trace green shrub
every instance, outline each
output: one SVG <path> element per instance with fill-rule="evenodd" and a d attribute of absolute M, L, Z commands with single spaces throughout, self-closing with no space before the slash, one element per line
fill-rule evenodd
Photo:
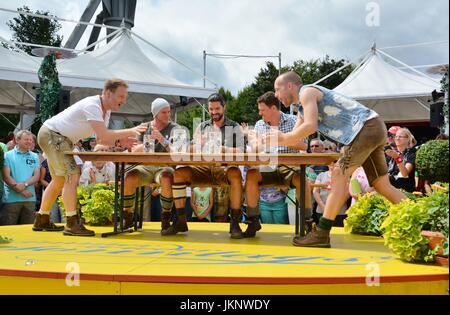
<path fill-rule="evenodd" d="M 409 262 L 428 261 L 432 260 L 432 255 L 430 255 L 428 247 L 428 239 L 421 235 L 422 228 L 428 221 L 430 216 L 422 200 L 416 201 L 406 199 L 401 202 L 390 207 L 389 211 L 389 215 L 382 224 L 383 236 L 386 245 L 403 260 Z"/>
<path fill-rule="evenodd" d="M 361 196 L 354 205 L 351 206 L 347 211 L 347 217 L 344 222 L 344 226 L 345 230 L 354 234 L 373 235 L 381 235 L 380 227 L 383 221 L 388 215 L 388 210 L 390 203 L 383 197 L 375 193 L 368 193 Z"/>
<path fill-rule="evenodd" d="M 84 218 L 86 223 L 90 225 L 103 225 L 111 223 L 114 206 L 114 193 L 111 186 L 101 183 L 93 185 L 83 186 L 77 186 L 77 204 L 76 209 L 78 214 Z M 65 217 L 65 210 L 61 195 L 58 199 L 58 203 L 61 208 L 63 214 Z M 102 193 L 96 195 L 97 191 Z"/>
<path fill-rule="evenodd" d="M 92 193 L 91 198 L 87 202 L 82 208 L 83 216 L 87 224 L 94 225 L 105 225 L 111 222 L 114 210 L 114 192 L 110 190 L 103 189 L 97 190 Z"/>
<path fill-rule="evenodd" d="M 439 181 L 440 182 L 449 182 L 449 140 L 430 140 L 421 146 L 416 155 L 416 168 L 420 177 L 426 180 L 433 182 Z"/>
<path fill-rule="evenodd" d="M 443 189 L 434 189 L 432 193 L 425 197 L 421 198 L 421 200 L 424 204 L 424 206 L 428 211 L 430 217 L 429 221 L 425 224 L 423 228 L 424 230 L 435 231 L 443 233 L 448 239 L 449 235 L 449 184 L 442 184 Z"/>

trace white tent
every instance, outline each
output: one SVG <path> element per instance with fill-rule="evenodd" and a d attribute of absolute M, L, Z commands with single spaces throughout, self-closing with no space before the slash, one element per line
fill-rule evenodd
<path fill-rule="evenodd" d="M 376 49 L 372 49 L 368 56 L 366 56 L 365 61 L 358 67 L 338 86 L 334 90 L 340 93 L 355 99 L 377 112 L 386 123 L 403 122 L 414 122 L 429 121 L 430 116 L 429 111 L 431 91 L 440 89 L 440 84 L 438 80 L 435 80 L 425 75 L 414 74 L 401 70 L 386 62 L 379 54 L 388 55 Z"/>
<path fill-rule="evenodd" d="M 124 28 L 114 39 L 104 46 L 92 52 L 88 52 L 72 59 L 62 59 L 57 61 L 57 67 L 59 74 L 59 79 L 63 87 L 71 89 L 71 104 L 89 95 L 99 94 L 106 79 L 114 77 L 124 79 L 129 85 L 129 97 L 126 105 L 122 107 L 121 112 L 113 115 L 113 117 L 125 116 L 131 119 L 139 120 L 150 117 L 150 102 L 157 97 L 163 97 L 175 106 L 180 104 L 180 96 L 185 97 L 189 100 L 206 98 L 216 90 L 185 84 L 175 79 L 162 72 L 142 51 L 132 37 L 131 33 Z M 40 86 L 37 74 L 42 58 L 32 57 L 22 52 L 13 52 L 0 46 L 0 112 L 9 112 L 34 113 L 36 91 L 34 87 Z"/>

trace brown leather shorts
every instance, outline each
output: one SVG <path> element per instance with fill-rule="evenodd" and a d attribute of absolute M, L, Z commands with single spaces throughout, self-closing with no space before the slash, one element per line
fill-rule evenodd
<path fill-rule="evenodd" d="M 343 152 L 337 164 L 344 172 L 348 169 L 355 169 L 360 166 L 364 168 L 369 184 L 372 186 L 376 179 L 387 174 L 388 170 L 384 152 L 384 147 L 387 135 L 387 130 L 383 121 L 378 117 L 367 121 L 353 142 L 348 145 L 343 147 Z"/>

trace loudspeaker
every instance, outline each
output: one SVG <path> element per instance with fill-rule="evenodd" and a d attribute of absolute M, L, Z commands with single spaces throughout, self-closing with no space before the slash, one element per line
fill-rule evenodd
<path fill-rule="evenodd" d="M 438 102 L 430 105 L 430 126 L 433 127 L 441 127 L 444 122 L 444 117 L 443 119 L 442 112 L 444 103 L 442 102 Z"/>
<path fill-rule="evenodd" d="M 184 96 L 180 96 L 180 105 L 182 106 L 186 106 L 189 102 L 189 101 L 188 97 Z"/>
<path fill-rule="evenodd" d="M 59 97 L 57 107 L 55 111 L 55 114 L 59 113 L 66 109 L 70 106 L 70 91 L 68 90 L 61 90 L 59 94 Z"/>
<path fill-rule="evenodd" d="M 59 114 L 57 113 L 61 112 L 70 106 L 70 91 L 68 90 L 60 90 L 57 106 L 56 106 L 54 115 Z M 40 114 L 40 96 L 39 92 L 36 96 L 35 105 L 35 114 Z"/>

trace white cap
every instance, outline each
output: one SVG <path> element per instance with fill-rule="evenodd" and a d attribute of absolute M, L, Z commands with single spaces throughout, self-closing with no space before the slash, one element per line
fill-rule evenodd
<path fill-rule="evenodd" d="M 170 105 L 165 99 L 161 98 L 157 98 L 152 102 L 151 107 L 151 111 L 153 115 L 153 117 L 157 117 L 156 116 L 163 108 L 168 107 L 170 108 Z"/>

